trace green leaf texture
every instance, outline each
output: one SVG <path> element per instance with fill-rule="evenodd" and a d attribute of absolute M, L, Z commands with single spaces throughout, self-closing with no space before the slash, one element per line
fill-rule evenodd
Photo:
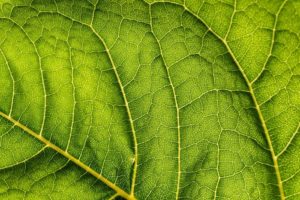
<path fill-rule="evenodd" d="M 300 199 L 300 26 L 300 0 L 166 0 L 0 0 L 0 199 L 76 200 L 117 199 L 141 200 L 202 199 L 236 200 L 253 199 L 271 200 Z"/>

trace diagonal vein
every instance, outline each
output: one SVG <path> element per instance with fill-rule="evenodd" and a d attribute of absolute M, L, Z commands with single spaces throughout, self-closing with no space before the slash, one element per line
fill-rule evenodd
<path fill-rule="evenodd" d="M 278 158 L 275 153 L 270 135 L 269 131 L 266 124 L 265 120 L 260 107 L 255 96 L 251 81 L 248 78 L 241 65 L 236 58 L 233 52 L 228 44 L 227 40 L 223 38 L 217 33 L 213 30 L 211 28 L 203 19 L 192 12 L 189 8 L 184 5 L 179 4 L 179 3 L 167 1 L 162 1 L 164 2 L 155 2 L 158 3 L 167 3 L 177 5 L 183 8 L 184 10 L 192 15 L 200 21 L 208 30 L 224 44 L 227 50 L 234 62 L 238 68 L 246 83 L 251 97 L 258 115 L 259 120 L 263 129 L 264 134 L 270 151 L 274 167 L 278 186 L 279 191 L 281 200 L 285 200 L 286 199 L 284 191 L 278 163 Z"/>
<path fill-rule="evenodd" d="M 116 191 L 119 195 L 129 200 L 135 200 L 134 193 L 134 189 L 137 175 L 138 157 L 138 145 L 137 140 L 136 133 L 131 112 L 129 106 L 128 100 L 122 83 L 115 64 L 112 58 L 110 51 L 102 37 L 100 36 L 91 24 L 87 24 L 71 18 L 65 15 L 58 11 L 54 12 L 43 11 L 38 13 L 56 13 L 72 21 L 80 24 L 89 28 L 95 35 L 103 45 L 111 63 L 114 72 L 118 82 L 122 95 L 125 105 L 129 120 L 133 139 L 134 147 L 134 163 L 132 181 L 131 186 L 131 190 L 130 194 L 129 194 L 101 175 L 89 167 L 79 161 L 79 160 L 60 148 L 53 144 L 51 146 L 55 148 L 60 153 L 65 156 L 73 157 L 73 159 L 69 158 L 71 160 L 75 163 L 81 167 L 86 170 L 100 180 Z M 30 132 L 31 136 L 34 132 L 25 126 L 21 124 L 17 121 L 12 119 L 11 117 L 0 111 L 0 116 L 1 116 L 11 121 L 12 120 L 23 127 L 22 129 Z M 41 139 L 48 143 L 52 143 L 44 138 L 40 135 L 39 137 L 32 135 L 38 139 Z M 75 160 L 79 162 L 81 163 L 76 163 Z M 81 165 L 85 165 L 85 167 L 83 166 Z"/>
<path fill-rule="evenodd" d="M 12 123 L 14 124 L 12 125 L 18 127 L 44 144 L 45 144 L 45 147 L 48 147 L 52 149 L 68 159 L 78 166 L 80 167 L 101 181 L 116 192 L 118 195 L 126 199 L 131 200 L 135 200 L 135 198 L 113 183 L 97 172 L 93 169 L 88 166 L 72 155 L 70 154 L 66 151 L 57 146 L 50 141 L 45 138 L 41 135 L 35 132 L 26 126 L 11 117 L 0 111 L 0 116 Z"/>
<path fill-rule="evenodd" d="M 35 53 L 36 53 L 38 58 L 39 68 L 41 80 L 43 91 L 44 104 L 43 113 L 43 117 L 41 126 L 39 134 L 42 135 L 44 128 L 46 120 L 47 104 L 47 95 L 45 81 L 44 75 L 44 71 L 42 68 L 41 57 L 39 53 L 35 43 L 34 42 L 29 36 L 22 26 L 21 26 L 13 20 L 9 18 L 5 17 L 1 17 L 1 19 L 4 19 L 9 21 L 19 28 L 26 36 L 32 45 L 33 45 Z M 9 115 L 13 114 L 12 113 L 12 108 L 13 110 L 12 106 Z M 10 75 L 13 76 L 13 75 L 10 70 Z"/>
<path fill-rule="evenodd" d="M 278 18 L 278 17 L 280 13 L 287 1 L 288 0 L 284 0 L 280 7 L 279 8 L 276 14 L 275 15 L 275 19 L 272 30 L 272 37 L 269 53 L 265 62 L 264 63 L 262 68 L 258 75 L 257 74 L 256 78 L 251 81 L 251 85 L 252 84 L 259 79 L 262 74 L 264 71 L 268 62 L 270 59 L 272 54 L 275 41 L 275 35 L 277 26 Z"/>
<path fill-rule="evenodd" d="M 133 173 L 132 177 L 131 190 L 130 194 L 133 199 L 134 197 L 134 192 L 136 179 L 137 175 L 138 157 L 138 146 L 135 128 L 134 126 L 133 119 L 130 108 L 129 107 L 129 102 L 126 95 L 124 87 L 121 80 L 115 64 L 111 55 L 110 50 L 103 39 L 96 31 L 92 26 L 89 26 L 90 28 L 93 32 L 98 38 L 102 43 L 106 51 L 113 68 L 114 73 L 117 79 L 118 84 L 120 88 L 125 105 L 127 114 L 129 119 L 132 134 L 134 146 L 134 162 Z"/>
<path fill-rule="evenodd" d="M 288 142 L 285 146 L 276 156 L 279 157 L 284 153 L 285 153 L 288 148 L 289 148 L 296 136 L 299 132 L 300 128 L 300 122 L 297 127 L 292 136 Z"/>
<path fill-rule="evenodd" d="M 11 116 L 13 108 L 15 96 L 15 84 L 16 82 L 14 78 L 13 73 L 9 64 L 8 60 L 6 56 L 0 47 L 0 53 L 3 57 L 6 63 L 8 71 L 9 71 L 10 76 L 12 83 L 12 95 L 10 107 L 9 116 Z"/>
<path fill-rule="evenodd" d="M 125 198 L 128 199 L 135 199 L 134 195 L 134 191 L 137 174 L 138 160 L 138 145 L 137 140 L 136 133 L 133 121 L 134 121 L 129 106 L 129 101 L 128 101 L 126 93 L 115 64 L 111 54 L 110 50 L 107 45 L 103 38 L 101 37 L 91 24 L 87 24 L 71 18 L 62 13 L 58 11 L 55 12 L 44 11 L 38 13 L 56 13 L 72 21 L 80 24 L 89 28 L 95 35 L 103 45 L 107 54 L 116 78 L 121 91 L 126 110 L 129 120 L 133 139 L 134 149 L 134 162 L 132 179 L 130 195 Z M 93 15 L 95 14 L 93 11 Z M 124 196 L 120 195 L 121 196 L 123 197 Z"/>

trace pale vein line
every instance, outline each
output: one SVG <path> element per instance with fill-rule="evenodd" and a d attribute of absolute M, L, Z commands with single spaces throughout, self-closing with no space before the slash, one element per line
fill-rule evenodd
<path fill-rule="evenodd" d="M 300 169 L 298 169 L 298 170 L 293 173 L 293 174 L 282 181 L 283 183 L 286 182 L 287 182 L 292 179 L 300 173 Z"/>
<path fill-rule="evenodd" d="M 236 4 L 237 4 L 236 0 L 234 0 L 234 9 L 232 15 L 231 14 L 230 24 L 228 28 L 227 32 L 224 38 L 224 40 L 226 40 L 229 34 L 232 27 L 233 21 L 234 16 L 236 12 Z"/>
<path fill-rule="evenodd" d="M 44 128 L 44 127 L 46 119 L 47 96 L 45 83 L 43 71 L 41 62 L 41 58 L 38 51 L 36 46 L 35 44 L 24 29 L 24 28 L 11 19 L 10 18 L 2 17 L 0 19 L 5 19 L 9 21 L 15 25 L 22 30 L 22 31 L 26 36 L 30 42 L 33 46 L 38 58 L 39 62 L 39 69 L 41 77 L 43 90 L 44 96 L 44 100 L 43 117 L 42 122 L 39 135 L 40 134 L 41 136 Z"/>
<path fill-rule="evenodd" d="M 39 67 L 42 83 L 43 90 L 44 96 L 44 101 L 43 118 L 41 127 L 40 132 L 39 134 L 42 135 L 42 131 L 43 132 L 46 119 L 47 105 L 47 96 L 45 83 L 43 70 L 42 67 L 41 58 L 38 51 L 36 46 L 34 42 L 31 39 L 25 30 L 19 25 L 13 21 L 11 19 L 11 21 L 19 27 L 27 37 L 34 47 L 36 53 L 38 57 L 39 63 Z"/>
<path fill-rule="evenodd" d="M 15 95 L 15 80 L 10 66 L 8 62 L 7 58 L 1 48 L 0 47 L 0 52 L 4 58 L 9 72 L 12 82 L 12 98 L 10 107 L 9 116 L 11 116 L 13 108 Z"/>
<path fill-rule="evenodd" d="M 286 198 L 286 199 L 300 195 L 300 192 L 298 192 L 291 195 L 288 195 Z"/>
<path fill-rule="evenodd" d="M 272 38 L 269 52 L 266 60 L 263 66 L 261 71 L 260 72 L 256 77 L 255 79 L 251 81 L 251 85 L 252 84 L 258 80 L 258 79 L 262 74 L 265 70 L 266 66 L 268 62 L 271 57 L 275 41 L 275 35 L 277 26 L 278 18 L 278 17 L 280 13 L 287 1 L 288 0 L 284 0 L 277 12 L 275 16 L 275 19 L 274 24 L 272 30 Z"/>
<path fill-rule="evenodd" d="M 94 21 L 96 9 L 97 9 L 97 6 L 99 2 L 99 0 L 96 1 L 98 2 L 94 3 L 96 4 L 92 6 L 94 6 L 92 16 L 92 18 L 89 26 L 93 27 L 92 26 Z"/>
<path fill-rule="evenodd" d="M 107 200 L 114 200 L 120 195 L 117 193 L 113 195 Z"/>
<path fill-rule="evenodd" d="M 0 168 L 0 170 L 4 170 L 17 166 L 21 164 L 26 164 L 26 162 L 32 159 L 37 156 L 47 148 L 47 146 L 45 146 L 43 147 L 33 155 L 32 156 L 27 158 L 23 160 L 7 166 L 3 167 Z"/>
<path fill-rule="evenodd" d="M 91 24 L 83 24 L 90 28 L 102 43 L 106 51 L 113 68 L 114 73 L 117 79 L 119 87 L 120 87 L 123 99 L 125 104 L 126 110 L 129 120 L 133 139 L 134 147 L 134 162 L 132 178 L 131 189 L 130 195 L 134 198 L 134 192 L 137 174 L 138 160 L 138 145 L 137 138 L 132 116 L 127 97 L 124 86 L 119 76 L 116 65 L 115 64 L 109 49 L 105 41 L 104 40 L 97 32 L 94 28 L 93 25 L 96 8 L 99 2 L 99 0 L 97 0 L 97 1 L 94 7 L 92 17 Z"/>
<path fill-rule="evenodd" d="M 95 103 L 93 102 L 95 102 L 97 98 L 97 94 L 98 94 L 101 77 L 102 74 L 100 73 L 99 77 L 98 77 L 96 90 L 95 94 L 93 98 L 92 108 L 91 110 L 90 125 L 88 129 L 88 131 L 86 137 L 84 141 L 83 148 L 82 146 L 81 152 L 79 158 L 80 159 L 83 154 L 85 148 L 87 143 L 88 137 L 89 139 L 90 132 L 92 128 L 93 122 L 94 124 L 93 120 L 94 122 L 94 117 L 93 115 L 95 107 Z"/>
<path fill-rule="evenodd" d="M 132 132 L 133 141 L 134 145 L 134 165 L 132 181 L 131 187 L 131 191 L 130 195 L 127 196 L 126 199 L 131 200 L 135 200 L 134 191 L 135 183 L 137 174 L 138 158 L 138 146 L 135 128 L 134 127 L 133 120 L 126 95 L 119 76 L 117 71 L 109 49 L 106 44 L 102 38 L 91 25 L 87 24 L 71 18 L 58 11 L 54 12 L 48 11 L 41 11 L 38 13 L 55 13 L 60 15 L 70 20 L 78 23 L 89 28 L 102 43 L 108 56 L 111 63 L 118 82 L 122 95 L 125 105 L 128 116 L 129 119 Z"/>
<path fill-rule="evenodd" d="M 221 137 L 222 131 L 223 130 L 221 130 L 219 134 L 217 144 L 216 143 L 217 147 L 217 163 L 216 170 L 218 175 L 218 179 L 215 187 L 214 194 L 214 200 L 216 200 L 218 196 L 219 195 L 217 195 L 220 182 L 221 178 L 220 173 L 220 145 L 219 145 Z M 217 105 L 218 111 L 217 115 L 218 123 L 222 129 L 221 125 L 221 123 L 219 117 L 219 93 L 217 90 Z"/>
<path fill-rule="evenodd" d="M 66 148 L 66 150 L 67 152 L 71 141 L 71 140 L 74 127 L 75 115 L 76 103 L 77 105 L 75 93 L 76 91 L 74 80 L 74 68 L 72 60 L 72 51 L 71 46 L 68 41 L 67 41 L 67 42 L 69 46 L 69 55 L 71 70 L 71 74 L 72 92 L 73 103 L 72 112 L 72 118 L 70 130 L 68 141 Z M 67 39 L 68 40 L 69 40 L 70 34 L 70 30 L 68 30 L 68 34 Z M 73 22 L 72 20 L 72 24 L 73 26 Z M 71 27 L 70 28 L 71 30 Z"/>
<path fill-rule="evenodd" d="M 299 123 L 295 131 L 289 141 L 286 145 L 282 150 L 282 151 L 275 156 L 280 157 L 288 148 L 291 144 L 295 137 L 298 133 L 300 128 L 300 123 Z"/>
<path fill-rule="evenodd" d="M 241 90 L 235 90 L 219 89 L 211 89 L 213 90 L 208 90 L 204 92 L 199 96 L 193 99 L 189 102 L 185 104 L 180 107 L 179 106 L 179 110 L 181 110 L 191 105 L 195 102 L 203 97 L 207 94 L 214 92 L 226 92 L 235 93 L 233 92 L 240 93 L 249 93 L 248 89 L 247 91 Z"/>
<path fill-rule="evenodd" d="M 178 3 L 167 1 L 163 1 L 165 2 L 155 2 L 158 3 L 167 3 L 177 5 L 181 7 L 196 18 L 214 35 L 224 44 L 228 52 L 241 73 L 247 85 L 252 99 L 256 109 L 260 121 L 263 129 L 264 134 L 266 138 L 270 151 L 274 166 L 277 182 L 281 200 L 285 200 L 285 196 L 281 177 L 278 163 L 278 159 L 275 153 L 271 139 L 268 128 L 267 127 L 262 113 L 253 90 L 252 85 L 247 76 L 231 49 L 226 40 L 222 38 L 222 37 L 209 27 L 207 23 L 200 17 L 194 14 L 189 8 Z"/>
<path fill-rule="evenodd" d="M 108 56 L 110 61 L 112 65 L 113 70 L 118 82 L 118 84 L 121 90 L 122 95 L 125 105 L 129 120 L 132 134 L 133 138 L 134 148 L 134 163 L 132 179 L 131 188 L 131 193 L 130 191 L 131 198 L 135 198 L 134 195 L 135 184 L 137 175 L 138 157 L 138 145 L 137 140 L 136 133 L 131 112 L 129 106 L 129 105 L 125 91 L 124 87 L 120 78 L 115 64 L 112 58 L 110 51 L 102 37 L 100 36 L 92 26 L 86 25 L 86 26 L 90 27 L 90 28 L 102 43 Z"/>
<path fill-rule="evenodd" d="M 18 127 L 44 144 L 48 147 L 52 149 L 60 154 L 70 160 L 75 164 L 83 169 L 101 181 L 109 187 L 114 190 L 122 197 L 129 200 L 135 200 L 135 198 L 131 195 L 126 192 L 100 174 L 90 167 L 83 163 L 72 155 L 71 154 L 52 143 L 41 135 L 35 132 L 19 122 L 4 113 L 0 111 L 0 116 L 1 116 L 12 123 L 13 123 L 13 125 Z"/>
<path fill-rule="evenodd" d="M 180 111 L 177 99 L 177 97 L 174 85 L 171 79 L 171 76 L 168 67 L 164 58 L 161 45 L 159 40 L 155 34 L 153 29 L 152 22 L 153 24 L 152 19 L 151 4 L 149 5 L 150 23 L 151 31 L 158 45 L 160 52 L 161 57 L 163 62 L 163 64 L 165 67 L 168 78 L 168 80 L 172 89 L 172 94 L 173 96 L 176 109 L 176 113 L 177 129 L 177 133 L 178 153 L 177 157 L 178 161 L 177 165 L 178 165 L 177 171 L 178 175 L 177 176 L 176 195 L 176 200 L 179 199 L 180 182 L 181 176 L 181 141 L 180 122 Z"/>

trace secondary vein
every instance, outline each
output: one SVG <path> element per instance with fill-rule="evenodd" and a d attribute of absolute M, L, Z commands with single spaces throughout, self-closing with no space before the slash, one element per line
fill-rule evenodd
<path fill-rule="evenodd" d="M 234 62 L 238 68 L 246 83 L 256 110 L 258 114 L 259 119 L 261 123 L 262 128 L 268 144 L 273 162 L 274 167 L 278 186 L 281 200 L 285 200 L 286 198 L 284 192 L 283 186 L 278 163 L 278 158 L 275 153 L 270 135 L 262 113 L 253 90 L 252 84 L 249 80 L 240 64 L 236 58 L 233 52 L 228 44 L 226 39 L 223 38 L 213 30 L 211 28 L 202 18 L 194 14 L 187 6 L 177 3 L 168 1 L 160 2 L 161 3 L 168 3 L 180 6 L 181 7 L 200 21 L 208 30 L 224 44 L 227 50 Z"/>
<path fill-rule="evenodd" d="M 265 62 L 264 63 L 262 68 L 258 75 L 257 74 L 256 78 L 251 81 L 251 85 L 252 84 L 260 78 L 262 74 L 265 70 L 267 64 L 270 59 L 272 54 L 275 41 L 275 35 L 277 26 L 278 18 L 278 17 L 280 13 L 287 1 L 288 0 L 284 0 L 280 7 L 279 8 L 276 14 L 275 15 L 275 19 L 272 30 L 272 37 L 269 53 Z"/>
<path fill-rule="evenodd" d="M 137 175 L 138 157 L 138 146 L 136 133 L 130 108 L 129 107 L 129 102 L 126 95 L 125 90 L 119 75 L 115 64 L 111 55 L 110 51 L 102 37 L 100 36 L 92 26 L 89 26 L 90 28 L 93 32 L 98 38 L 102 43 L 106 51 L 110 61 L 112 65 L 113 70 L 117 79 L 118 84 L 120 88 L 125 105 L 127 114 L 129 119 L 131 130 L 133 138 L 134 148 L 134 162 L 133 173 L 132 177 L 131 190 L 130 194 L 133 199 L 134 197 L 134 192 L 136 179 Z"/>
<path fill-rule="evenodd" d="M 8 62 L 8 60 L 6 56 L 0 47 L 0 53 L 3 57 L 7 66 L 7 68 L 9 72 L 10 77 L 12 82 L 12 95 L 10 107 L 9 116 L 11 116 L 13 109 L 14 102 L 15 96 L 15 84 L 16 82 L 14 78 L 13 73 L 10 66 Z"/>
<path fill-rule="evenodd" d="M 101 181 L 109 187 L 115 191 L 122 197 L 129 200 L 135 200 L 135 198 L 113 183 L 97 172 L 93 169 L 91 168 L 87 165 L 83 163 L 78 159 L 73 156 L 66 151 L 57 146 L 42 136 L 42 135 L 38 134 L 26 126 L 11 117 L 0 111 L 0 116 L 9 121 L 15 126 L 18 127 L 27 133 L 46 145 L 46 147 L 48 147 L 52 149 L 68 159 L 72 161 L 72 162 L 80 167 Z"/>
<path fill-rule="evenodd" d="M 80 24 L 89 28 L 95 35 L 103 45 L 111 63 L 114 72 L 121 91 L 122 95 L 125 105 L 126 110 L 129 120 L 133 139 L 134 147 L 134 162 L 132 180 L 131 186 L 131 190 L 130 195 L 125 198 L 131 200 L 135 199 L 134 195 L 134 191 L 137 174 L 138 158 L 138 146 L 136 133 L 135 129 L 131 112 L 129 107 L 129 103 L 125 92 L 124 87 L 118 73 L 117 69 L 110 52 L 109 48 L 108 48 L 106 43 L 103 39 L 97 32 L 92 25 L 93 24 L 87 24 L 71 18 L 57 11 L 56 12 L 51 12 L 45 11 L 39 13 L 56 13 L 74 22 L 76 22 Z"/>
<path fill-rule="evenodd" d="M 163 64 L 165 67 L 168 78 L 172 91 L 172 93 L 174 100 L 176 110 L 177 136 L 178 149 L 177 156 L 178 161 L 177 162 L 177 171 L 178 175 L 177 176 L 176 195 L 176 200 L 179 199 L 180 182 L 181 178 L 181 141 L 180 122 L 180 109 L 178 104 L 177 97 L 174 85 L 171 79 L 170 73 L 168 67 L 164 58 L 161 45 L 159 40 L 155 34 L 154 33 L 153 27 L 152 24 L 151 5 L 149 5 L 150 23 L 151 31 L 158 45 L 160 52 L 161 57 L 163 62 Z"/>

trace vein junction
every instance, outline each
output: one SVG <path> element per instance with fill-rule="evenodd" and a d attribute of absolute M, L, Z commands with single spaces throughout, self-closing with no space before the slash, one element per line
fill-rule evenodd
<path fill-rule="evenodd" d="M 80 167 L 101 181 L 109 187 L 114 190 L 115 190 L 118 195 L 126 199 L 131 200 L 135 200 L 135 198 L 133 195 L 129 194 L 119 187 L 110 181 L 94 170 L 85 164 L 81 162 L 81 161 L 70 154 L 66 151 L 57 146 L 39 134 L 35 132 L 11 117 L 0 111 L 0 116 L 9 121 L 15 126 L 18 127 L 30 135 L 37 139 L 44 144 L 45 144 L 45 147 L 48 147 L 52 149 L 68 159 L 78 166 Z"/>

